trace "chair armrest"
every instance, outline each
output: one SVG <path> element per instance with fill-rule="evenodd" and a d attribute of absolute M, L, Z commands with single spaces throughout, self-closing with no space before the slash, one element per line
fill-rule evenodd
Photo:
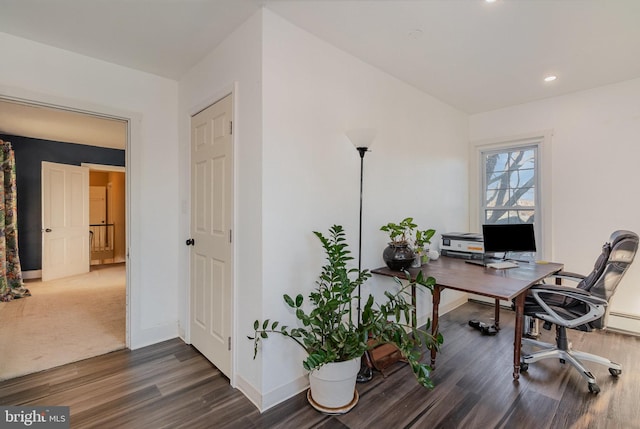
<path fill-rule="evenodd" d="M 593 296 L 586 291 L 575 288 L 563 286 L 555 286 L 543 284 L 533 286 L 530 290 L 531 295 L 546 313 L 536 313 L 537 318 L 571 328 L 579 326 L 602 317 L 608 304 L 606 300 Z M 561 316 L 548 305 L 540 295 L 550 294 L 567 297 L 581 302 L 587 305 L 589 311 L 585 314 L 579 317 L 569 320 Z"/>
<path fill-rule="evenodd" d="M 530 288 L 531 292 L 536 290 L 554 294 L 561 295 L 581 300 L 585 300 L 589 299 L 598 300 L 594 303 L 602 303 L 607 304 L 606 300 L 600 298 L 592 295 L 587 291 L 575 287 L 569 286 L 560 285 L 540 284 L 536 284 Z"/>
<path fill-rule="evenodd" d="M 580 274 L 566 271 L 562 270 L 554 274 L 555 275 L 563 277 L 579 279 L 580 280 L 584 279 L 587 276 Z"/>
<path fill-rule="evenodd" d="M 558 272 L 553 274 L 545 278 L 545 280 L 548 279 L 557 279 L 566 280 L 578 283 L 578 282 L 582 281 L 585 277 L 584 275 L 566 271 L 560 271 Z"/>

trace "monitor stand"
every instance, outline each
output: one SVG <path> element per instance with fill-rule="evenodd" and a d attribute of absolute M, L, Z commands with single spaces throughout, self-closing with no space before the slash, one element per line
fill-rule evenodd
<path fill-rule="evenodd" d="M 486 267 L 488 265 L 487 264 L 499 262 L 504 262 L 508 259 L 506 257 L 508 253 L 509 252 L 505 252 L 502 258 L 496 257 L 495 254 L 492 256 L 484 255 L 483 259 L 479 260 L 469 259 L 471 260 L 465 260 L 465 262 L 470 264 L 482 266 Z"/>

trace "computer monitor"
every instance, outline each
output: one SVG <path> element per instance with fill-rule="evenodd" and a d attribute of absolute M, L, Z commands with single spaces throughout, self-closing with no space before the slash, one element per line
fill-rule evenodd
<path fill-rule="evenodd" d="M 486 253 L 513 252 L 535 252 L 536 248 L 533 224 L 482 224 L 483 233 L 484 251 Z"/>

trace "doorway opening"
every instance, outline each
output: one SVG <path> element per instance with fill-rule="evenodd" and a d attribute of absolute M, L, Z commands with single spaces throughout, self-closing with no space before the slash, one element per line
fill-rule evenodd
<path fill-rule="evenodd" d="M 90 255 L 91 269 L 88 273 L 46 282 L 41 281 L 41 266 L 25 271 L 25 285 L 33 292 L 30 298 L 11 301 L 13 308 L 5 307 L 0 314 L 0 324 L 8 318 L 22 327 L 30 326 L 29 337 L 37 347 L 22 342 L 17 338 L 3 338 L 11 332 L 0 333 L 0 353 L 5 364 L 0 363 L 0 380 L 7 379 L 121 349 L 129 346 L 128 283 L 127 252 L 128 223 L 129 213 L 127 196 L 128 182 L 127 166 L 101 166 L 98 159 L 88 159 L 90 165 L 86 166 L 95 177 L 94 182 L 105 188 L 105 223 L 116 225 L 112 237 L 99 239 L 110 247 L 110 254 Z M 19 126 L 41 123 L 41 127 L 28 128 L 18 133 L 4 122 L 0 123 L 0 134 L 26 137 L 42 141 L 61 142 L 70 146 L 83 145 L 82 128 L 88 127 L 85 134 L 90 141 L 88 146 L 101 146 L 94 136 L 102 131 L 110 142 L 122 141 L 121 151 L 127 151 L 130 124 L 128 119 L 108 117 L 99 113 L 86 112 L 60 106 L 48 105 L 33 101 L 11 99 L 0 97 L 0 110 L 4 118 L 13 117 L 10 112 L 18 112 L 21 119 Z M 117 140 L 111 132 L 113 123 L 119 125 Z M 7 366 L 8 362 L 20 363 L 19 367 Z M 90 243 L 90 235 L 87 229 L 85 238 Z M 47 131 L 55 132 L 55 135 L 46 135 Z M 35 225 L 39 232 L 42 225 Z M 54 121 L 56 126 L 49 126 Z"/>
<path fill-rule="evenodd" d="M 126 182 L 125 169 L 121 167 L 83 163 L 82 166 L 89 167 L 89 241 L 90 263 L 91 269 L 100 265 L 122 263 L 126 262 Z"/>

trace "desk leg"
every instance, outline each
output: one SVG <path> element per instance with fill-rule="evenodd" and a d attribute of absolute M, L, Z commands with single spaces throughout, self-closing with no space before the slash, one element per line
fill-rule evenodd
<path fill-rule="evenodd" d="M 518 381 L 520 372 L 521 346 L 523 328 L 524 310 L 524 303 L 527 291 L 526 291 L 515 298 L 515 310 L 516 314 L 515 321 L 514 346 L 514 363 L 513 378 Z"/>
<path fill-rule="evenodd" d="M 494 325 L 496 329 L 496 330 L 500 330 L 499 320 L 500 316 L 500 301 L 499 299 L 495 299 L 494 318 Z"/>
<path fill-rule="evenodd" d="M 440 286 L 435 285 L 432 293 L 432 334 L 435 338 L 438 334 L 438 328 L 439 308 L 439 304 L 440 300 L 441 290 Z M 431 367 L 433 371 L 435 368 L 435 363 L 437 350 L 434 347 L 431 351 Z"/>

